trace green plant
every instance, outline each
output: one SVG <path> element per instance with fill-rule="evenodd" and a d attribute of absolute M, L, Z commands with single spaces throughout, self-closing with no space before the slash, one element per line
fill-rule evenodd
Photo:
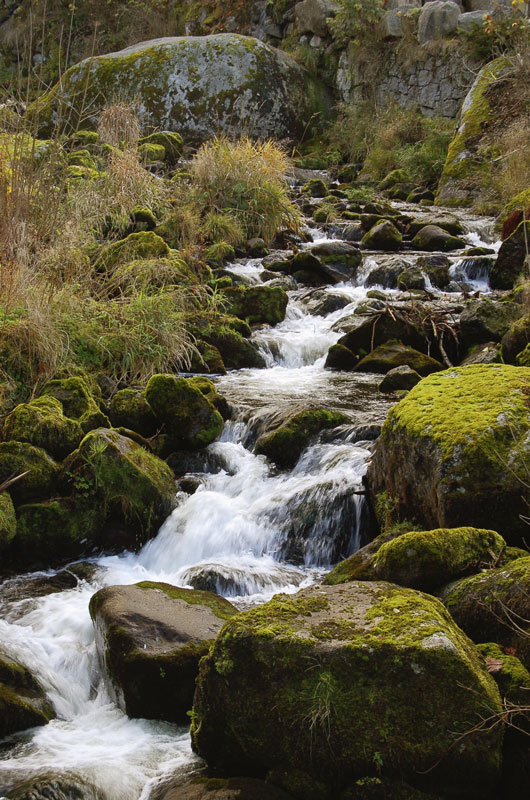
<path fill-rule="evenodd" d="M 337 0 L 337 9 L 336 16 L 328 21 L 329 26 L 336 41 L 340 43 L 345 43 L 349 40 L 354 40 L 357 44 L 366 34 L 367 28 L 374 27 L 384 14 L 384 0 Z"/>

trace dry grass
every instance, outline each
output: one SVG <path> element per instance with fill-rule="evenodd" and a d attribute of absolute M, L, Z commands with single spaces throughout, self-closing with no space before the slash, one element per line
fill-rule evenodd
<path fill-rule="evenodd" d="M 99 116 L 97 130 L 101 142 L 117 148 L 131 146 L 135 147 L 137 142 L 141 135 L 141 128 L 135 108 L 130 103 L 122 102 L 114 102 L 106 105 Z"/>

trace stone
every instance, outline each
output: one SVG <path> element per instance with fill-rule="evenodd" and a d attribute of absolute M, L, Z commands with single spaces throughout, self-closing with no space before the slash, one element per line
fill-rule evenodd
<path fill-rule="evenodd" d="M 109 415 L 114 428 L 123 427 L 131 430 L 145 437 L 151 437 L 156 433 L 158 425 L 156 416 L 147 401 L 141 389 L 123 389 L 115 393 L 111 401 Z"/>
<path fill-rule="evenodd" d="M 523 352 L 530 341 L 530 316 L 525 315 L 513 323 L 503 337 L 501 343 L 501 351 L 503 362 L 510 364 L 515 364 L 519 355 Z"/>
<path fill-rule="evenodd" d="M 255 287 L 239 287 L 223 289 L 223 293 L 229 302 L 227 313 L 245 320 L 250 324 L 267 324 L 274 325 L 284 321 L 288 300 L 287 293 L 280 287 L 259 286 Z"/>
<path fill-rule="evenodd" d="M 474 10 L 461 14 L 457 20 L 457 30 L 459 31 L 470 32 L 476 29 L 483 29 L 484 25 L 485 10 Z M 484 5 L 487 0 L 478 0 Z"/>
<path fill-rule="evenodd" d="M 266 367 L 265 360 L 255 345 L 247 340 L 251 333 L 250 327 L 243 321 L 227 315 L 213 315 L 202 312 L 193 312 L 182 319 L 190 335 L 217 349 L 222 359 L 224 366 L 228 369 L 253 368 L 262 368 Z"/>
<path fill-rule="evenodd" d="M 436 226 L 441 229 L 454 236 L 459 236 L 465 232 L 463 225 L 456 216 L 447 213 L 443 214 L 434 214 L 417 216 L 408 223 L 407 228 L 407 232 L 412 238 L 423 228 L 427 226 Z"/>
<path fill-rule="evenodd" d="M 433 0 L 424 5 L 420 13 L 418 21 L 418 40 L 420 44 L 424 44 L 429 41 L 440 38 L 447 37 L 456 31 L 459 18 L 461 14 L 459 6 L 451 0 Z"/>
<path fill-rule="evenodd" d="M 379 23 L 379 30 L 380 34 L 383 39 L 400 39 L 403 35 L 403 19 L 410 15 L 410 12 L 416 12 L 417 5 L 404 4 L 385 12 Z"/>
<path fill-rule="evenodd" d="M 326 357 L 325 369 L 331 369 L 341 371 L 352 371 L 359 360 L 359 357 L 354 354 L 350 349 L 339 343 L 331 346 Z"/>
<path fill-rule="evenodd" d="M 286 794 L 282 789 L 267 782 L 255 778 L 245 777 L 218 778 L 196 777 L 183 783 L 182 776 L 178 776 L 173 780 L 156 788 L 151 792 L 149 800 L 293 800 L 291 795 Z"/>
<path fill-rule="evenodd" d="M 442 365 L 434 359 L 396 340 L 390 340 L 379 346 L 359 361 L 355 368 L 356 372 L 371 372 L 384 374 L 388 373 L 391 369 L 405 365 L 416 371 L 419 375 L 424 376 L 443 369 Z"/>
<path fill-rule="evenodd" d="M 490 285 L 492 289 L 512 289 L 517 279 L 521 277 L 527 253 L 527 247 L 530 240 L 530 222 L 521 222 L 510 236 L 502 242 L 497 258 L 492 267 L 490 278 Z"/>
<path fill-rule="evenodd" d="M 385 220 L 376 224 L 366 233 L 361 241 L 361 245 L 366 249 L 391 251 L 401 249 L 402 241 L 402 236 L 400 232 L 392 222 Z"/>
<path fill-rule="evenodd" d="M 15 510 L 10 496 L 6 491 L 0 492 L 0 553 L 7 547 L 16 535 L 17 525 Z"/>
<path fill-rule="evenodd" d="M 427 225 L 420 230 L 414 237 L 412 241 L 412 245 L 415 249 L 433 251 L 443 251 L 445 252 L 460 249 L 465 247 L 465 242 L 461 239 L 451 235 L 437 225 Z M 440 0 L 433 0 L 437 2 Z"/>
<path fill-rule="evenodd" d="M 76 448 L 83 437 L 83 431 L 79 422 L 64 416 L 62 404 L 53 396 L 43 396 L 27 403 L 18 405 L 4 420 L 2 431 L 2 438 L 6 441 L 12 440 L 29 443 L 44 450 L 56 459 L 61 460 Z"/>
<path fill-rule="evenodd" d="M 378 535 L 370 542 L 362 547 L 351 556 L 337 564 L 325 577 L 323 581 L 323 585 L 336 585 L 353 581 L 370 581 L 374 580 L 374 575 L 372 567 L 373 559 L 375 555 L 384 543 L 391 541 L 407 532 L 411 529 L 410 526 L 400 526 L 398 525 L 391 528 Z"/>
<path fill-rule="evenodd" d="M 340 322 L 341 326 L 347 326 L 347 331 L 337 343 L 349 349 L 356 355 L 366 355 L 376 348 L 391 340 L 397 340 L 421 352 L 426 349 L 425 339 L 420 330 L 408 320 L 401 317 L 395 310 L 384 309 L 367 317 L 353 317 Z"/>
<path fill-rule="evenodd" d="M 379 391 L 385 393 L 399 391 L 407 391 L 413 388 L 421 379 L 420 374 L 414 369 L 407 365 L 403 365 L 390 369 L 378 386 Z"/>
<path fill-rule="evenodd" d="M 460 317 L 461 340 L 466 347 L 476 344 L 481 344 L 492 341 L 499 342 L 515 320 L 521 316 L 523 310 L 520 304 L 508 301 L 498 301 L 487 298 L 481 298 L 468 301 Z"/>
<path fill-rule="evenodd" d="M 334 16 L 336 12 L 338 4 L 330 0 L 304 0 L 301 2 L 296 3 L 294 10 L 296 24 L 299 34 L 311 33 L 317 36 L 326 38 L 330 36 L 330 31 L 328 26 L 327 19 Z"/>
<path fill-rule="evenodd" d="M 7 800 L 53 800 L 90 800 L 104 800 L 100 791 L 81 777 L 74 774 L 61 771 L 59 774 L 48 773 L 19 782 L 9 790 Z"/>
<path fill-rule="evenodd" d="M 212 593 L 179 588 L 163 583 L 144 582 L 130 586 L 109 586 L 98 591 L 90 600 L 90 613 L 96 629 L 96 644 L 99 657 L 105 668 L 110 686 L 119 706 L 130 716 L 184 723 L 192 704 L 199 659 L 204 656 L 226 620 L 237 613 L 237 609 L 226 600 Z"/>
<path fill-rule="evenodd" d="M 182 154 L 184 143 L 180 134 L 172 131 L 156 131 L 142 138 L 138 141 L 138 145 L 153 144 L 164 147 L 164 158 L 167 165 L 171 167 L 175 166 Z"/>
<path fill-rule="evenodd" d="M 398 278 L 396 287 L 402 291 L 421 291 L 425 289 L 426 285 L 425 277 L 421 269 L 414 267 L 401 272 Z"/>
<path fill-rule="evenodd" d="M 137 102 L 141 126 L 176 131 L 186 140 L 198 143 L 220 134 L 299 139 L 307 133 L 313 114 L 327 115 L 328 97 L 320 83 L 285 53 L 253 38 L 234 34 L 218 34 L 205 36 L 170 37 L 138 43 L 120 51 L 87 59 L 68 69 L 62 77 L 61 84 L 54 87 L 29 110 L 29 114 L 38 113 L 39 128 L 50 133 L 58 119 L 58 107 L 67 108 L 68 124 L 76 126 L 81 119 L 84 127 L 92 126 L 108 97 L 119 96 L 122 101 Z"/>
<path fill-rule="evenodd" d="M 41 685 L 28 669 L 5 652 L 0 650 L 0 739 L 27 729 L 47 724 L 51 719 L 55 718 L 55 713 Z"/>
<path fill-rule="evenodd" d="M 495 364 L 453 368 L 428 376 L 409 392 L 389 413 L 367 472 L 367 481 L 373 504 L 382 523 L 384 508 L 391 508 L 393 521 L 412 520 L 425 529 L 471 526 L 497 530 L 509 544 L 518 544 L 527 534 L 527 527 L 521 518 L 528 512 L 523 498 L 527 467 L 524 443 L 530 428 L 527 397 L 530 390 L 530 376 L 527 369 Z"/>
<path fill-rule="evenodd" d="M 56 490 L 59 473 L 59 466 L 44 450 L 23 442 L 9 441 L 11 442 L 0 442 L 0 482 L 7 481 L 14 477 L 23 476 L 9 487 L 10 494 L 15 504 L 52 496 Z"/>
<path fill-rule="evenodd" d="M 387 289 L 393 289 L 397 288 L 399 275 L 410 268 L 410 263 L 404 259 L 396 256 L 391 257 L 380 262 L 378 259 L 378 266 L 371 270 L 365 281 L 365 286 L 381 286 Z"/>
<path fill-rule="evenodd" d="M 405 170 L 401 169 L 395 169 L 390 172 L 378 183 L 377 188 L 378 190 L 383 191 L 391 188 L 397 184 L 401 183 L 405 183 L 409 181 L 409 177 Z"/>
<path fill-rule="evenodd" d="M 292 595 L 277 595 L 270 602 L 232 618 L 226 623 L 209 654 L 201 662 L 194 704 L 191 733 L 193 749 L 214 769 L 229 774 L 243 771 L 276 774 L 298 771 L 309 787 L 317 787 L 314 797 L 338 797 L 344 788 L 361 777 L 378 776 L 382 765 L 383 775 L 399 775 L 401 780 L 456 798 L 475 800 L 491 793 L 500 776 L 502 736 L 500 725 L 462 739 L 456 749 L 452 732 L 469 730 L 470 721 L 501 710 L 499 693 L 479 654 L 434 597 L 385 583 L 352 582 L 338 586 L 315 586 Z M 411 696 L 421 697 L 421 702 L 411 703 Z"/>
<path fill-rule="evenodd" d="M 53 397 L 60 401 L 65 416 L 78 421 L 84 433 L 87 433 L 95 428 L 100 427 L 110 426 L 110 422 L 107 416 L 101 411 L 93 389 L 84 378 L 77 376 L 67 378 L 48 381 L 41 390 L 41 396 Z M 96 389 L 100 392 L 99 388 L 96 384 Z"/>
<path fill-rule="evenodd" d="M 474 364 L 491 364 L 500 362 L 500 349 L 498 343 L 494 342 L 487 342 L 487 343 L 475 346 L 472 347 L 464 359 L 461 361 L 460 366 L 466 366 Z"/>
<path fill-rule="evenodd" d="M 350 418 L 342 413 L 320 408 L 301 411 L 291 416 L 279 427 L 271 433 L 264 434 L 258 440 L 255 447 L 256 454 L 265 455 L 279 466 L 283 468 L 294 467 L 303 450 L 307 447 L 310 440 L 323 430 L 331 429 L 350 422 Z"/>
<path fill-rule="evenodd" d="M 526 668 L 530 669 L 530 639 L 528 635 L 528 620 L 530 620 L 530 557 L 517 559 L 501 567 L 460 579 L 444 588 L 440 595 L 442 600 L 461 629 L 476 642 L 494 642 L 509 650 L 520 659 Z"/>

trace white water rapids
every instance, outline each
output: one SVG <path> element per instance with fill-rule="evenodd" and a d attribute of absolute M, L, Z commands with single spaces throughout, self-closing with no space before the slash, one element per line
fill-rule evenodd
<path fill-rule="evenodd" d="M 5 742 L 0 763 L 0 797 L 18 781 L 35 775 L 73 773 L 97 788 L 106 800 L 147 800 L 154 784 L 165 775 L 190 772 L 200 763 L 191 752 L 188 730 L 164 723 L 129 719 L 114 705 L 106 690 L 96 654 L 93 628 L 88 611 L 89 598 L 102 586 L 151 580 L 186 586 L 201 580 L 242 606 L 266 600 L 279 591 L 294 592 L 318 579 L 329 566 L 359 548 L 364 528 L 364 501 L 358 493 L 370 453 L 370 428 L 383 422 L 391 401 L 376 393 L 377 376 L 325 371 L 323 366 L 328 348 L 342 336 L 335 324 L 366 299 L 366 287 L 342 284 L 326 290 L 347 299 L 348 305 L 323 317 L 308 314 L 299 290 L 291 292 L 286 321 L 273 328 L 263 326 L 252 335 L 266 360 L 268 369 L 236 371 L 216 380 L 219 391 L 227 396 L 236 410 L 234 420 L 226 424 L 222 438 L 206 451 L 207 473 L 198 476 L 199 488 L 193 495 L 179 494 L 177 507 L 151 542 L 140 553 L 100 558 L 94 575 L 76 588 L 42 597 L 3 601 L 0 588 L 0 640 L 4 649 L 29 667 L 44 686 L 57 713 L 57 720 Z M 264 458 L 250 452 L 260 426 L 280 412 L 310 404 L 346 410 L 352 422 L 307 448 L 292 471 L 280 472 Z M 260 284 L 261 262 L 255 259 L 232 267 L 247 284 Z M 476 245 L 480 232 L 472 228 L 468 241 Z M 377 266 L 377 259 L 364 261 Z"/>

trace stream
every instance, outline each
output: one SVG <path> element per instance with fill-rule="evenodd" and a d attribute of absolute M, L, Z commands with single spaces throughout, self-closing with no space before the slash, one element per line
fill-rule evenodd
<path fill-rule="evenodd" d="M 387 254 L 365 253 L 358 285 L 340 284 L 324 289 L 348 304 L 322 317 L 308 312 L 308 288 L 290 291 L 286 320 L 275 327 L 257 328 L 252 336 L 266 360 L 267 369 L 243 369 L 215 379 L 218 391 L 227 398 L 235 410 L 220 439 L 198 455 L 190 477 L 199 485 L 195 494 L 178 493 L 178 505 L 155 537 L 138 554 L 126 553 L 94 560 L 95 572 L 75 588 L 42 596 L 25 590 L 30 575 L 8 580 L 0 586 L 0 641 L 7 652 L 29 667 L 45 688 L 58 716 L 46 726 L 19 734 L 0 744 L 0 799 L 17 782 L 39 774 L 76 774 L 98 789 L 105 800 L 147 800 L 154 786 L 165 776 L 181 772 L 184 777 L 203 763 L 191 751 L 188 729 L 165 723 L 129 718 L 115 706 L 107 692 L 96 653 L 94 631 L 87 607 L 92 594 L 104 586 L 149 580 L 216 590 L 241 608 L 266 601 L 278 592 L 292 593 L 319 580 L 331 566 L 352 553 L 368 540 L 369 518 L 360 489 L 375 437 L 396 397 L 377 392 L 380 375 L 325 371 L 326 351 L 341 337 L 340 321 L 352 314 L 357 305 L 367 299 L 366 277 Z M 251 450 L 259 433 L 288 410 L 294 411 L 312 404 L 346 411 L 352 422 L 324 434 L 304 451 L 292 471 L 282 472 Z M 492 220 L 460 214 L 469 246 L 491 245 Z M 263 269 L 260 259 L 245 259 L 226 268 L 247 285 L 260 285 Z M 472 288 L 487 292 L 487 274 L 465 276 Z M 329 242 L 329 236 L 314 226 L 310 231 L 315 242 Z M 462 270 L 462 256 L 454 255 L 452 275 Z M 406 207 L 408 214 L 418 214 L 418 207 Z M 404 252 L 412 264 L 418 254 Z M 396 290 L 385 290 L 391 298 L 400 295 Z"/>

